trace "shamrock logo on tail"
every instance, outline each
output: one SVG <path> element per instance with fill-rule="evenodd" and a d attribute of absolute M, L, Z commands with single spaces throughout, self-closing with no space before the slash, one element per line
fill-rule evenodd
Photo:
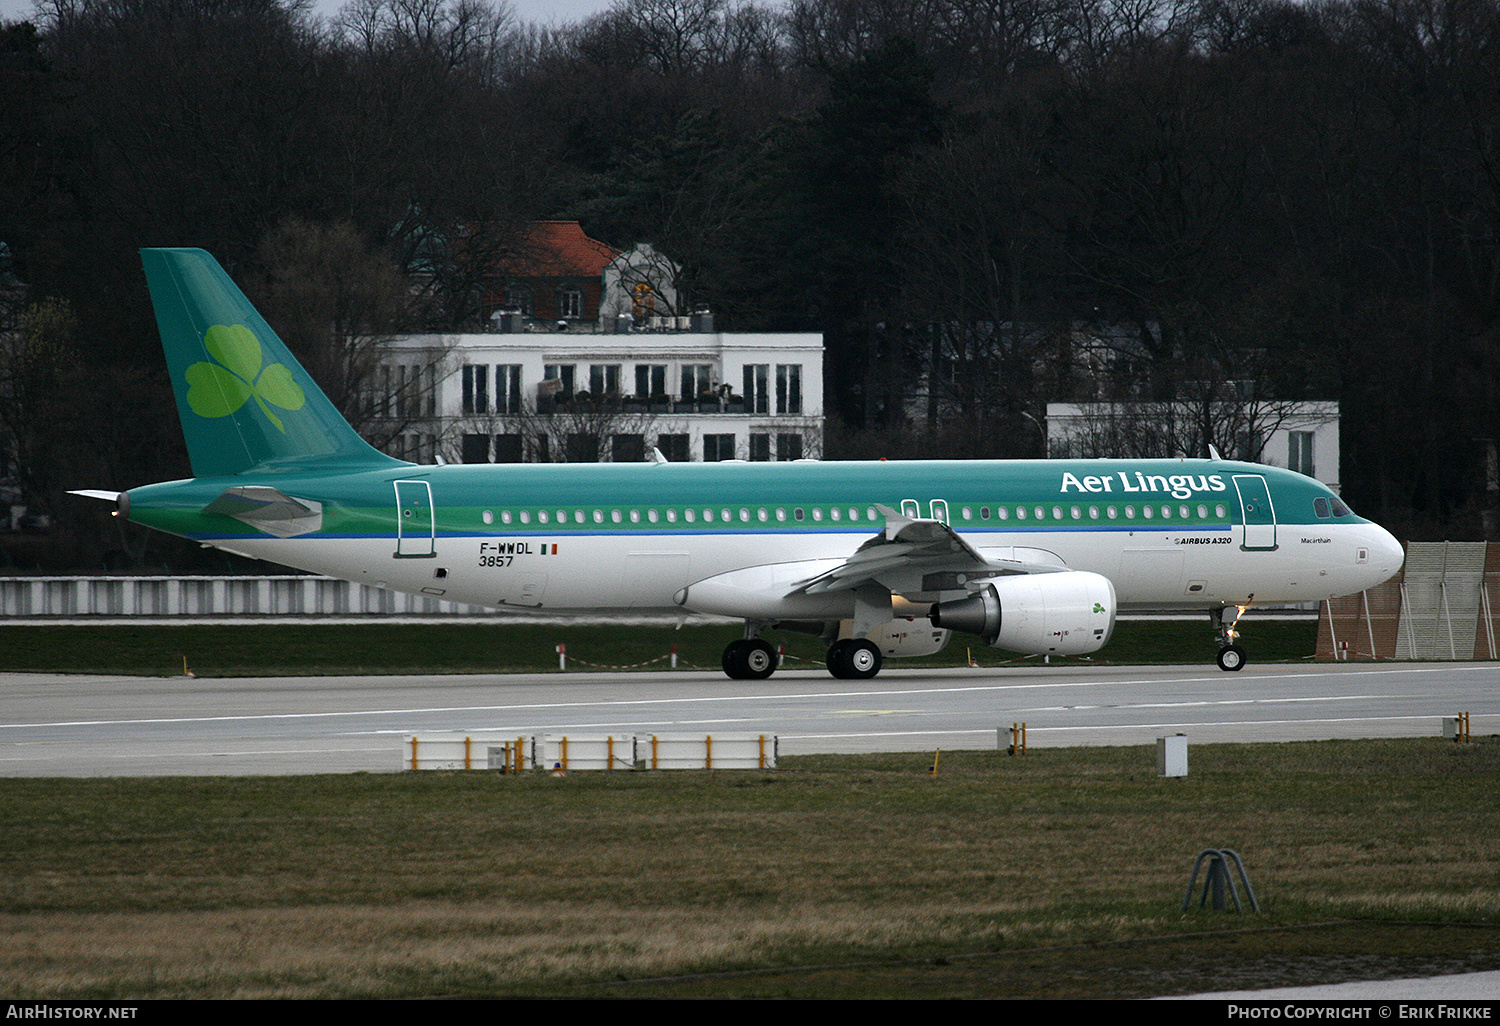
<path fill-rule="evenodd" d="M 293 379 L 289 369 L 279 362 L 263 367 L 261 346 L 254 333 L 244 325 L 213 325 L 204 335 L 204 346 L 217 363 L 201 362 L 192 364 L 185 373 L 188 384 L 187 403 L 199 416 L 214 418 L 229 416 L 237 411 L 252 397 L 265 415 L 281 432 L 286 433 L 282 422 L 268 404 L 290 411 L 301 409 L 306 400 L 304 391 Z"/>

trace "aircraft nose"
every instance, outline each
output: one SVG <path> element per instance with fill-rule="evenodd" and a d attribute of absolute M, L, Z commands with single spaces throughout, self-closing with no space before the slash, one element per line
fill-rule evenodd
<path fill-rule="evenodd" d="M 1404 551 L 1399 541 L 1385 529 L 1371 523 L 1368 527 L 1369 565 L 1373 573 L 1379 575 L 1377 583 L 1382 583 L 1392 577 L 1401 567 L 1404 561 Z"/>

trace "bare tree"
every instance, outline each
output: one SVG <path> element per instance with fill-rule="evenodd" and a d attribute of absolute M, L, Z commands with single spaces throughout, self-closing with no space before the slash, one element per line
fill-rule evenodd
<path fill-rule="evenodd" d="M 1205 385 L 1198 394 L 1174 401 L 1091 402 L 1078 405 L 1079 416 L 1069 419 L 1061 435 L 1052 437 L 1049 455 L 1054 458 L 1118 458 L 1149 459 L 1209 456 L 1214 450 L 1231 459 L 1265 463 L 1265 448 L 1272 435 L 1291 419 L 1303 417 L 1307 403 L 1287 400 L 1261 400 L 1245 395 L 1226 385 L 1215 388 Z"/>
<path fill-rule="evenodd" d="M 450 456 L 464 462 L 487 462 L 492 438 L 497 462 L 626 462 L 647 460 L 660 435 L 687 432 L 681 423 L 666 419 L 645 406 L 613 396 L 595 398 L 584 392 L 572 397 L 546 397 L 525 400 L 517 411 L 466 415 L 456 421 L 442 442 Z M 500 451 L 502 444 L 512 446 L 507 454 Z"/>
<path fill-rule="evenodd" d="M 429 349 L 410 355 L 394 351 L 391 342 L 411 323 L 411 289 L 387 253 L 368 243 L 350 224 L 318 225 L 290 217 L 265 236 L 258 252 L 263 270 L 248 282 L 262 312 L 350 424 L 377 448 L 386 448 L 435 416 L 437 385 L 448 375 L 446 348 Z"/>
<path fill-rule="evenodd" d="M 78 421 L 72 410 L 82 368 L 74 342 L 79 322 L 65 300 L 45 299 L 25 306 L 13 328 L 0 327 L 0 460 L 9 464 L 17 492 L 13 498 L 25 504 L 49 506 L 61 472 L 68 466 L 69 438 Z"/>

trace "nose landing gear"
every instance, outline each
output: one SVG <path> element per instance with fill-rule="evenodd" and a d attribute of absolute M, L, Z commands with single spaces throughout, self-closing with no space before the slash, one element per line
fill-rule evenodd
<path fill-rule="evenodd" d="M 1248 606 L 1234 606 L 1213 611 L 1209 614 L 1215 625 L 1219 646 L 1216 662 L 1220 669 L 1227 672 L 1240 670 L 1248 660 L 1245 651 L 1237 642 L 1238 632 L 1234 629 L 1239 619 L 1243 614 Z M 1233 619 L 1228 619 L 1231 609 L 1234 613 Z"/>

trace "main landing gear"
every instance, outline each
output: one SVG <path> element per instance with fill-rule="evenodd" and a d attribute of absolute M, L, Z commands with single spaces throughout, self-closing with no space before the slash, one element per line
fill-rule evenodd
<path fill-rule="evenodd" d="M 769 678 L 778 667 L 778 654 L 769 643 L 757 637 L 732 641 L 723 649 L 722 666 L 728 678 L 740 680 L 761 680 Z M 865 639 L 844 639 L 834 641 L 828 646 L 827 669 L 836 679 L 872 679 L 879 673 L 883 660 L 881 650 L 872 642 Z"/>
<path fill-rule="evenodd" d="M 830 644 L 827 656 L 827 666 L 833 677 L 841 679 L 871 679 L 877 675 L 882 665 L 882 655 L 878 647 L 867 639 L 841 639 Z"/>
<path fill-rule="evenodd" d="M 1210 615 L 1215 625 L 1219 646 L 1216 662 L 1220 669 L 1227 672 L 1240 670 L 1247 661 L 1245 650 L 1236 643 L 1238 636 L 1235 626 L 1245 610 L 1245 605 L 1235 607 L 1226 607 L 1213 611 Z M 1232 619 L 1228 619 L 1232 609 L 1234 614 Z"/>
<path fill-rule="evenodd" d="M 769 678 L 776 669 L 778 660 L 777 654 L 770 644 L 759 638 L 732 641 L 724 650 L 722 656 L 722 667 L 727 676 L 733 679 L 748 679 L 759 680 Z"/>

